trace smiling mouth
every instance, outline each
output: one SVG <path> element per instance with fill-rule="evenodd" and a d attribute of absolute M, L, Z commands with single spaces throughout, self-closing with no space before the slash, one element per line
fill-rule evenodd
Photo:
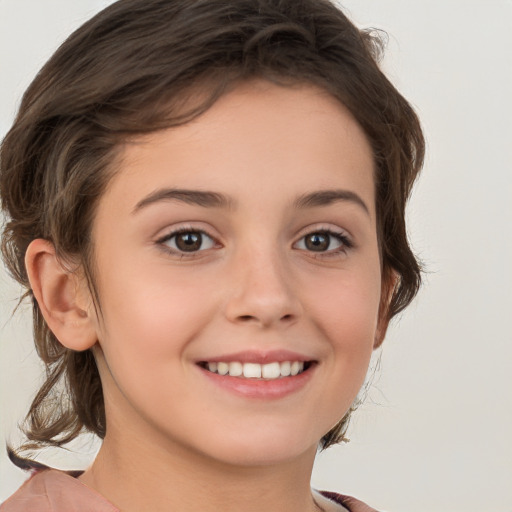
<path fill-rule="evenodd" d="M 244 363 L 236 361 L 228 362 L 222 362 L 200 362 L 199 366 L 212 373 L 224 376 L 234 377 L 259 380 L 275 380 L 285 378 L 293 377 L 305 372 L 314 364 L 314 361 L 294 361 L 270 362 L 265 364 L 251 363 Z"/>

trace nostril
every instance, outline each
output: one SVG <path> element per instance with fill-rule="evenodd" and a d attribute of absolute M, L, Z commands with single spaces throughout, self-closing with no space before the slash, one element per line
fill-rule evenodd
<path fill-rule="evenodd" d="M 247 322 L 252 321 L 257 319 L 258 318 L 252 315 L 239 315 L 238 319 L 243 322 Z M 289 314 L 285 314 L 287 315 L 283 315 L 280 319 L 282 321 L 289 321 L 293 320 L 294 316 L 295 315 Z"/>

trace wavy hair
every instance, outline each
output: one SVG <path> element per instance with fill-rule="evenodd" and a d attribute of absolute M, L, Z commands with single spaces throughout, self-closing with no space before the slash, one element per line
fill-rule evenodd
<path fill-rule="evenodd" d="M 120 0 L 103 10 L 72 34 L 48 61 L 26 91 L 12 127 L 0 147 L 0 192 L 5 221 L 1 249 L 7 268 L 26 291 L 24 297 L 32 299 L 34 335 L 37 352 L 46 365 L 46 379 L 32 403 L 26 419 L 24 449 L 64 445 L 86 430 L 104 438 L 107 427 L 101 383 L 92 351 L 74 352 L 63 347 L 47 326 L 31 291 L 24 263 L 25 250 L 36 237 L 51 241 L 62 259 L 72 258 L 81 262 L 98 308 L 100 300 L 96 292 L 90 233 L 96 205 L 115 170 L 112 164 L 120 145 L 129 137 L 184 124 L 207 110 L 215 101 L 242 81 L 258 77 L 283 85 L 307 83 L 323 88 L 345 105 L 362 127 L 372 147 L 375 164 L 376 208 L 383 277 L 398 276 L 385 314 L 388 320 L 405 308 L 417 293 L 421 279 L 421 269 L 409 245 L 405 225 L 405 205 L 424 158 L 424 141 L 417 115 L 378 67 L 383 45 L 378 33 L 356 29 L 340 9 L 328 0 Z M 351 410 L 320 442 L 323 449 L 344 439 Z M 23 465 L 20 458 L 12 451 L 12 459 Z"/>

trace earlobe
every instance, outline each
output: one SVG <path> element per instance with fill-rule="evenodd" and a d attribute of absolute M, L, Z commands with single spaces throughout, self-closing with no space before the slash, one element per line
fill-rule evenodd
<path fill-rule="evenodd" d="M 35 239 L 28 247 L 25 257 L 25 263 L 30 284 L 35 298 L 48 326 L 63 346 L 73 350 L 82 351 L 92 347 L 97 341 L 95 326 L 90 313 L 90 301 L 88 294 L 84 292 L 84 284 L 79 274 L 66 268 L 57 256 L 53 244 L 43 239 Z"/>
<path fill-rule="evenodd" d="M 390 270 L 387 274 L 383 276 L 382 282 L 381 297 L 379 308 L 377 328 L 376 330 L 374 342 L 374 349 L 379 348 L 383 342 L 389 325 L 390 317 L 390 304 L 394 294 L 399 278 L 398 274 L 394 270 Z"/>

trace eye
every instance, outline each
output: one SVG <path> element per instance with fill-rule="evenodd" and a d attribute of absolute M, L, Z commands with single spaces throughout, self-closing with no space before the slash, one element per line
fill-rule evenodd
<path fill-rule="evenodd" d="M 345 249 L 350 248 L 352 245 L 348 238 L 342 234 L 327 230 L 322 230 L 310 233 L 309 233 L 300 239 L 296 244 L 296 248 L 303 250 L 315 252 L 340 252 Z"/>
<path fill-rule="evenodd" d="M 213 248 L 216 244 L 214 240 L 209 235 L 202 231 L 186 229 L 171 233 L 167 235 L 157 242 L 165 246 L 173 252 L 190 253 L 197 252 Z"/>

